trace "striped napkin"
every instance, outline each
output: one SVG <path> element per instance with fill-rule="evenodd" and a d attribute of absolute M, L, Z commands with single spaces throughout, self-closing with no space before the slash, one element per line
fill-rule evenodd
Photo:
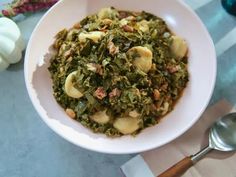
<path fill-rule="evenodd" d="M 183 158 L 197 152 L 202 148 L 207 145 L 208 135 L 208 129 L 217 118 L 227 113 L 234 111 L 233 107 L 228 101 L 224 100 L 216 102 L 224 97 L 231 102 L 235 104 L 236 96 L 235 92 L 236 88 L 236 78 L 235 80 L 236 70 L 235 58 L 236 52 L 236 18 L 226 13 L 224 9 L 222 8 L 220 0 L 184 0 L 198 15 L 200 17 L 207 28 L 215 44 L 216 51 L 217 53 L 218 73 L 215 91 L 211 101 L 211 106 L 204 113 L 197 123 L 188 131 L 183 135 L 174 141 L 160 148 L 142 153 L 134 157 L 123 165 L 120 167 L 126 177 L 153 177 L 158 175 Z M 213 151 L 194 166 L 189 169 L 183 176 L 186 177 L 236 177 L 236 153 L 221 153 Z"/>

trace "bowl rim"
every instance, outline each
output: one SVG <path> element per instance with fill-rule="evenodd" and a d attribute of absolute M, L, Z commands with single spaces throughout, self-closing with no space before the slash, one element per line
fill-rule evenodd
<path fill-rule="evenodd" d="M 177 0 L 177 4 L 178 3 L 184 7 L 189 13 L 191 13 L 201 26 L 206 37 L 209 42 L 210 48 L 212 48 L 213 52 L 213 56 L 211 57 L 215 59 L 212 62 L 213 79 L 210 84 L 209 89 L 210 90 L 205 102 L 201 109 L 199 110 L 197 115 L 193 117 L 192 116 L 192 121 L 183 129 L 179 131 L 171 138 L 167 140 L 162 142 L 158 147 L 154 144 L 149 146 L 149 147 L 144 149 L 142 148 L 136 148 L 135 150 L 129 149 L 117 151 L 113 151 L 112 149 L 99 149 L 83 144 L 78 143 L 78 141 L 73 141 L 73 140 L 66 137 L 64 133 L 60 132 L 55 128 L 52 126 L 47 117 L 45 117 L 41 111 L 38 111 L 40 107 L 34 100 L 34 94 L 32 90 L 31 82 L 27 79 L 28 74 L 29 76 L 29 71 L 26 69 L 29 58 L 29 53 L 30 53 L 29 49 L 31 45 L 33 39 L 36 33 L 35 32 L 38 27 L 47 15 L 56 8 L 62 3 L 63 3 L 67 0 L 63 0 L 59 1 L 51 8 L 44 14 L 35 27 L 31 35 L 26 49 L 24 63 L 24 75 L 26 87 L 31 101 L 36 111 L 40 116 L 42 120 L 46 123 L 49 128 L 53 130 L 56 134 L 60 136 L 64 139 L 77 146 L 93 151 L 109 154 L 128 154 L 137 153 L 150 150 L 155 148 L 159 148 L 162 146 L 171 142 L 177 138 L 182 135 L 194 125 L 199 119 L 209 103 L 213 93 L 215 85 L 217 73 L 217 59 L 214 44 L 211 38 L 209 33 L 201 20 L 194 11 L 185 2 L 181 0 Z"/>

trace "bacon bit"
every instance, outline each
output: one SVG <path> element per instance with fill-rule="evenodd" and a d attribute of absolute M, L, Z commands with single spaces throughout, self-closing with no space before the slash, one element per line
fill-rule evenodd
<path fill-rule="evenodd" d="M 150 107 L 151 112 L 152 111 L 156 111 L 157 108 L 155 104 L 151 104 Z"/>
<path fill-rule="evenodd" d="M 97 73 L 102 76 L 103 74 L 103 70 L 102 65 L 98 64 L 96 64 L 96 69 L 97 67 L 96 73 Z"/>
<path fill-rule="evenodd" d="M 72 27 L 76 29 L 81 29 L 81 27 L 80 23 L 77 23 Z"/>
<path fill-rule="evenodd" d="M 113 55 L 114 55 L 119 52 L 119 47 L 116 47 L 112 41 L 110 41 L 107 46 L 108 49 L 110 54 Z"/>
<path fill-rule="evenodd" d="M 119 14 L 119 19 L 121 19 L 125 18 L 129 16 L 129 13 L 128 13 L 124 11 L 120 11 Z"/>
<path fill-rule="evenodd" d="M 161 90 L 166 91 L 168 87 L 168 83 L 164 84 L 163 84 L 160 89 Z"/>
<path fill-rule="evenodd" d="M 98 87 L 96 91 L 94 92 L 94 96 L 101 100 L 108 95 L 107 94 L 105 91 L 103 87 Z"/>
<path fill-rule="evenodd" d="M 160 98 L 160 93 L 158 89 L 154 89 L 153 93 L 154 97 L 155 100 L 159 100 Z"/>
<path fill-rule="evenodd" d="M 72 109 L 68 108 L 66 110 L 66 114 L 73 119 L 75 119 L 76 115 L 74 111 Z"/>
<path fill-rule="evenodd" d="M 179 65 L 175 66 L 168 66 L 167 68 L 170 73 L 174 73 L 181 69 Z"/>
<path fill-rule="evenodd" d="M 123 27 L 122 25 L 123 30 L 127 32 L 133 32 L 134 30 L 134 28 L 128 25 L 124 25 Z"/>
<path fill-rule="evenodd" d="M 112 98 L 117 96 L 118 98 L 121 94 L 121 91 L 117 88 L 113 89 L 109 94 L 109 98 Z"/>

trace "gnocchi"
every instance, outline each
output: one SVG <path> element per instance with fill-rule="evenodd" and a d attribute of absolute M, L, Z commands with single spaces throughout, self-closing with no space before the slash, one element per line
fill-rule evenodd
<path fill-rule="evenodd" d="M 127 55 L 132 58 L 133 58 L 133 65 L 134 65 L 139 69 L 146 73 L 151 69 L 152 65 L 152 61 L 153 55 L 151 50 L 146 47 L 138 46 L 134 46 L 136 47 L 133 47 L 127 51 Z"/>
<path fill-rule="evenodd" d="M 104 36 L 105 36 L 105 33 L 100 31 L 91 31 L 93 32 L 89 32 L 87 33 L 83 32 L 79 34 L 79 41 L 83 43 L 87 41 L 86 40 L 87 38 L 92 40 L 93 42 L 98 43 L 99 40 Z"/>
<path fill-rule="evenodd" d="M 173 39 L 171 46 L 171 50 L 174 56 L 178 58 L 181 58 L 185 56 L 187 52 L 188 48 L 187 49 L 187 44 L 185 40 L 178 36 L 172 36 L 172 41 Z"/>
<path fill-rule="evenodd" d="M 90 116 L 91 119 L 96 122 L 100 124 L 104 124 L 108 122 L 109 122 L 110 118 L 106 113 L 106 110 L 102 111 L 100 111 L 95 113 L 94 115 Z"/>
<path fill-rule="evenodd" d="M 137 23 L 137 25 L 138 29 L 145 33 L 149 31 L 149 27 L 148 23 L 150 23 L 146 20 L 143 20 Z"/>
<path fill-rule="evenodd" d="M 113 125 L 117 130 L 123 134 L 129 134 L 133 133 L 137 130 L 139 129 L 139 125 L 140 121 L 138 118 L 126 117 L 122 117 L 124 118 L 117 118 L 113 124 Z"/>
<path fill-rule="evenodd" d="M 76 75 L 77 71 L 75 71 L 71 73 L 67 76 L 65 83 L 65 91 L 67 95 L 73 98 L 79 98 L 83 96 L 83 95 L 79 90 L 74 87 L 73 78 Z"/>

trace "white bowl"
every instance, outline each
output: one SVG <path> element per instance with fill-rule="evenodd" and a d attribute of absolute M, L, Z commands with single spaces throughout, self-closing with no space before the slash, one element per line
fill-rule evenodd
<path fill-rule="evenodd" d="M 144 0 L 95 0 L 62 0 L 47 12 L 40 21 L 34 30 L 29 41 L 25 57 L 25 80 L 29 95 L 34 106 L 46 124 L 62 137 L 76 145 L 92 150 L 100 152 L 118 154 L 135 153 L 152 149 L 163 145 L 173 140 L 182 134 L 192 126 L 198 119 L 206 107 L 213 91 L 216 77 L 216 57 L 213 43 L 205 27 L 195 13 L 180 0 Z M 64 28 L 69 28 L 74 24 L 89 14 L 94 13 L 103 7 L 109 6 L 113 6 L 119 9 L 139 11 L 144 10 L 152 13 L 163 18 L 167 23 L 172 31 L 186 39 L 189 47 L 189 64 L 190 80 L 187 87 L 184 91 L 183 95 L 176 105 L 173 111 L 166 116 L 158 125 L 146 129 L 135 137 L 129 136 L 124 136 L 120 138 L 109 138 L 101 134 L 95 134 L 77 122 L 69 118 L 55 100 L 52 93 L 52 82 L 47 68 L 50 62 L 44 56 L 49 50 L 50 45 L 53 43 L 55 34 L 60 30 Z"/>

